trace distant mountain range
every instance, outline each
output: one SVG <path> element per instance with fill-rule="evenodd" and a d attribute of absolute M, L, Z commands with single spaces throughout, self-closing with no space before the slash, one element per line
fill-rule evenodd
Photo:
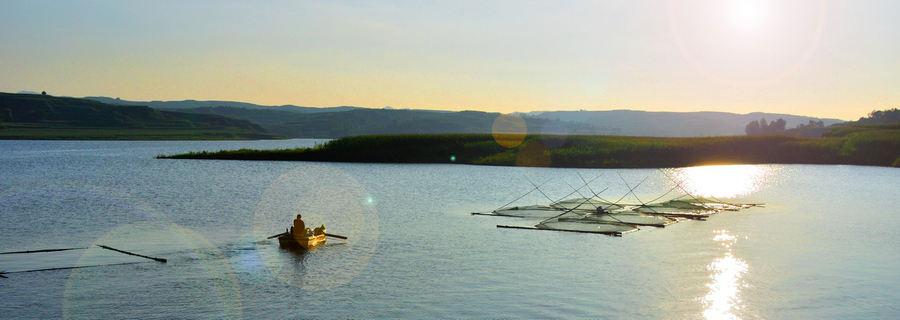
<path fill-rule="evenodd" d="M 114 106 L 149 107 L 172 117 L 182 114 L 191 114 L 222 117 L 216 119 L 221 123 L 222 119 L 236 119 L 258 126 L 250 130 L 294 138 L 333 138 L 370 134 L 492 133 L 494 120 L 501 114 L 476 111 L 399 110 L 390 108 L 376 109 L 347 106 L 321 108 L 289 105 L 266 106 L 243 102 L 223 101 L 131 101 L 105 97 L 67 98 L 55 97 L 61 99 L 73 99 L 63 105 L 85 105 L 74 101 L 79 100 L 97 105 Z M 546 111 L 519 113 L 525 121 L 529 133 L 565 135 L 602 135 L 676 137 L 691 137 L 744 135 L 747 124 L 752 121 L 784 119 L 788 129 L 814 121 L 821 121 L 825 127 L 844 122 L 838 119 L 829 119 L 783 114 L 762 113 L 738 114 L 723 112 L 653 112 L 626 110 L 596 111 Z M 28 111 L 28 116 L 61 114 L 61 109 L 45 109 Z M 109 120 L 116 115 L 93 116 L 103 123 L 94 123 L 104 127 L 109 127 Z M 807 136 L 818 136 L 828 128 L 806 131 Z M 34 92 L 20 92 L 22 97 L 41 95 Z M 131 118 L 119 118 L 116 123 L 127 124 Z M 19 114 L 14 118 L 21 118 L 25 109 L 16 109 Z M 131 112 L 138 109 L 121 109 L 118 113 Z M 79 119 L 92 119 L 79 114 Z M 89 125 L 90 121 L 83 121 L 82 125 Z M 0 112 L 5 108 L 0 104 Z M 210 122 L 214 118 L 204 118 Z"/>
<path fill-rule="evenodd" d="M 276 106 L 265 106 L 241 102 L 219 101 L 129 101 L 105 97 L 85 97 L 91 100 L 120 105 L 144 105 L 152 108 L 192 113 L 215 114 L 253 122 L 273 133 L 295 138 L 335 138 L 352 135 L 408 133 L 491 133 L 493 121 L 500 114 L 475 111 L 451 112 L 447 111 L 417 110 L 373 109 L 348 106 L 321 108 L 288 105 Z M 821 121 L 827 126 L 845 121 L 784 114 L 762 113 L 739 114 L 723 112 L 655 112 L 624 110 L 600 111 L 584 111 L 545 111 L 521 113 L 527 124 L 529 133 L 560 134 L 594 134 L 632 136 L 687 137 L 744 135 L 747 124 L 754 120 L 766 119 L 770 121 L 781 118 L 785 120 L 788 128 L 814 121 Z"/>

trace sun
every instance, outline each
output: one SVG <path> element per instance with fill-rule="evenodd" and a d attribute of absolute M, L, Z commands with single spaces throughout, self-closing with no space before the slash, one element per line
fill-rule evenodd
<path fill-rule="evenodd" d="M 825 29 L 828 0 L 669 0 L 669 20 L 675 42 L 684 55 L 695 68 L 715 81 L 735 87 L 757 87 L 768 86 L 778 83 L 800 69 L 808 58 L 812 56 Z"/>
<path fill-rule="evenodd" d="M 750 29 L 755 28 L 763 24 L 766 18 L 766 4 L 764 1 L 754 0 L 738 0 L 730 2 L 728 9 L 731 21 L 735 24 L 743 28 Z"/>

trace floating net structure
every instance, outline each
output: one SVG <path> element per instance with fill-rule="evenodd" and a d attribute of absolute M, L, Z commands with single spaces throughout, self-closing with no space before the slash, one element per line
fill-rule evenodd
<path fill-rule="evenodd" d="M 738 211 L 761 205 L 751 204 L 731 203 L 712 198 L 697 197 L 690 194 L 677 183 L 669 191 L 646 203 L 638 199 L 634 191 L 640 184 L 630 187 L 628 192 L 617 200 L 606 199 L 600 196 L 606 189 L 596 192 L 590 187 L 590 182 L 581 177 L 584 184 L 579 188 L 570 187 L 575 190 L 561 199 L 555 201 L 541 190 L 541 186 L 530 181 L 534 188 L 524 195 L 490 212 L 471 214 L 480 215 L 519 218 L 523 223 L 512 225 L 497 225 L 498 228 L 526 229 L 605 234 L 613 236 L 619 236 L 632 232 L 639 231 L 641 227 L 654 227 L 661 228 L 686 220 L 705 220 L 711 216 L 724 211 Z M 549 204 L 519 205 L 511 205 L 526 196 L 536 192 L 541 193 Z M 636 201 L 632 203 L 622 202 L 630 193 Z M 674 191 L 676 195 L 670 196 Z"/>

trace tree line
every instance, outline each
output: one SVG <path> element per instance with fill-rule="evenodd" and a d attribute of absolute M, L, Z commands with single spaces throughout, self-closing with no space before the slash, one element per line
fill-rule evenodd
<path fill-rule="evenodd" d="M 872 124 L 895 123 L 900 122 L 900 111 L 896 108 L 881 111 L 879 110 L 873 111 L 869 113 L 867 118 L 860 118 L 857 122 L 860 124 Z"/>
<path fill-rule="evenodd" d="M 811 120 L 806 124 L 797 125 L 794 129 L 786 129 L 786 121 L 780 118 L 771 122 L 767 122 L 765 118 L 760 119 L 762 120 L 755 120 L 749 123 L 745 128 L 745 134 L 750 135 L 785 134 L 789 134 L 789 130 L 798 131 L 817 128 L 825 128 L 824 121 L 815 121 Z"/>
<path fill-rule="evenodd" d="M 768 123 L 764 117 L 760 120 L 754 120 L 749 123 L 745 128 L 745 133 L 748 135 L 756 135 L 777 134 L 784 133 L 786 125 L 786 121 L 781 118 Z"/>
<path fill-rule="evenodd" d="M 786 121 L 780 118 L 778 120 L 767 122 L 764 117 L 760 120 L 752 120 L 745 128 L 746 135 L 788 134 L 802 136 L 802 131 L 820 131 L 818 130 L 809 130 L 814 129 L 825 128 L 823 121 L 815 121 L 811 120 L 806 124 L 801 124 L 792 129 L 786 129 Z M 869 113 L 867 117 L 861 117 L 855 124 L 877 124 L 900 123 L 900 110 L 894 108 L 886 110 L 876 110 Z M 848 122 L 837 126 L 853 124 L 853 122 Z"/>

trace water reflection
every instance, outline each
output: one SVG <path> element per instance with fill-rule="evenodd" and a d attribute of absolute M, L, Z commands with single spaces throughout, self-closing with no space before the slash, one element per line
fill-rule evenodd
<path fill-rule="evenodd" d="M 724 256 L 713 260 L 707 267 L 710 272 L 712 281 L 708 286 L 710 290 L 706 296 L 702 298 L 704 306 L 703 316 L 707 319 L 740 319 L 735 313 L 743 307 L 743 305 L 740 295 L 741 289 L 747 285 L 742 281 L 742 277 L 748 270 L 748 264 L 743 260 L 734 256 L 731 250 L 731 246 L 736 242 L 737 237 L 730 235 L 724 230 L 718 230 L 713 240 L 721 243 L 728 249 Z"/>
<path fill-rule="evenodd" d="M 676 169 L 674 175 L 676 182 L 681 184 L 684 189 L 696 196 L 726 198 L 747 195 L 763 188 L 765 184 L 773 174 L 773 169 L 767 166 L 753 165 L 722 165 L 720 166 L 712 166 L 692 167 Z"/>

